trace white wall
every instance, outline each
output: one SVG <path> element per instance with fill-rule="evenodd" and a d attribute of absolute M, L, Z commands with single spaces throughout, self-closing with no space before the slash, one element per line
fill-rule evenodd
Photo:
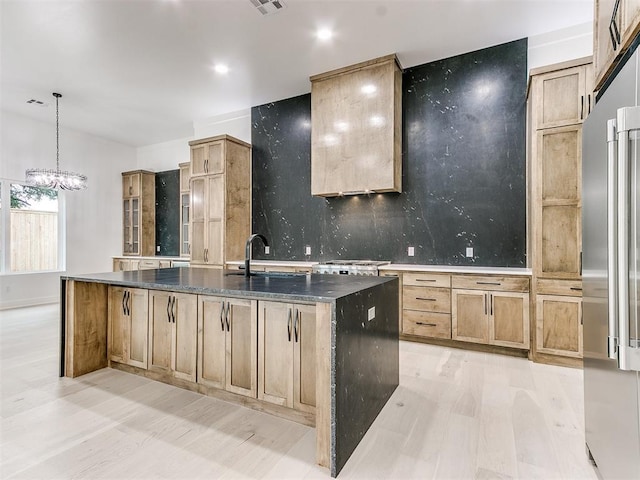
<path fill-rule="evenodd" d="M 225 134 L 230 135 L 251 144 L 251 110 L 248 109 L 192 122 L 195 134 L 191 137 L 139 147 L 136 152 L 137 160 L 137 168 L 149 170 L 157 172 L 176 169 L 179 163 L 190 162 L 190 151 L 188 143 L 191 140 L 205 138 Z"/>
<path fill-rule="evenodd" d="M 593 24 L 590 22 L 564 29 L 535 36 L 529 37 L 528 42 L 528 68 L 531 69 L 583 57 L 589 56 L 593 54 Z"/>
<path fill-rule="evenodd" d="M 121 208 L 121 172 L 136 168 L 136 152 L 134 148 L 76 131 L 66 129 L 61 125 L 60 134 L 60 168 L 88 175 L 88 188 L 83 191 L 62 193 L 66 207 L 66 272 L 70 274 L 112 271 L 111 256 L 121 254 L 122 217 Z M 1 111 L 0 178 L 24 181 L 26 167 L 55 168 L 55 125 L 41 122 L 19 115 Z M 59 283 L 60 271 L 55 273 L 13 274 L 0 275 L 0 309 L 56 301 L 59 296 Z"/>

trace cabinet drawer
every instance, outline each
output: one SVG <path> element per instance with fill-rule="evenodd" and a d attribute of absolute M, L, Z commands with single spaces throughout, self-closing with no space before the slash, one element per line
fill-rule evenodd
<path fill-rule="evenodd" d="M 450 313 L 451 309 L 451 304 L 450 300 L 451 290 L 447 288 L 438 288 L 426 287 L 406 286 L 403 287 L 403 309 L 433 312 Z"/>
<path fill-rule="evenodd" d="M 452 278 L 452 287 L 459 289 L 474 289 L 491 291 L 529 292 L 529 278 L 523 277 L 489 276 L 462 276 L 454 275 Z"/>
<path fill-rule="evenodd" d="M 419 273 L 404 273 L 403 278 L 403 284 L 406 285 L 420 286 L 439 287 L 447 288 L 451 287 L 451 276 L 447 274 Z"/>
<path fill-rule="evenodd" d="M 147 269 L 154 269 L 159 268 L 159 261 L 157 260 L 140 260 L 138 269 L 142 270 Z"/>
<path fill-rule="evenodd" d="M 582 296 L 582 282 L 580 281 L 557 280 L 549 279 L 538 279 L 536 282 L 536 294 L 569 296 Z"/>
<path fill-rule="evenodd" d="M 403 310 L 403 332 L 404 334 L 438 338 L 451 339 L 451 315 L 443 313 L 424 312 L 409 310 Z"/>

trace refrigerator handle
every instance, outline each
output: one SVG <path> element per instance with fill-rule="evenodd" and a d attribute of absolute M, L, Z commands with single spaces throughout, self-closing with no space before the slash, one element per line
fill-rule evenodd
<path fill-rule="evenodd" d="M 616 229 L 617 217 L 617 162 L 616 119 L 607 120 L 607 237 L 608 301 L 608 340 L 607 345 L 608 357 L 612 359 L 618 359 L 618 322 L 617 261 L 617 233 Z"/>
<path fill-rule="evenodd" d="M 617 110 L 618 148 L 618 175 L 617 186 L 618 192 L 617 211 L 617 250 L 618 328 L 618 367 L 623 370 L 633 370 L 640 371 L 640 352 L 635 341 L 632 346 L 630 340 L 630 307 L 629 264 L 630 224 L 631 220 L 630 209 L 630 166 L 629 131 L 640 129 L 640 107 L 626 107 Z"/>

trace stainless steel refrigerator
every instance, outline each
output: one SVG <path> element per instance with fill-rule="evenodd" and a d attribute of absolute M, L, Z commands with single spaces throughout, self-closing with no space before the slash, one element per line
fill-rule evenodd
<path fill-rule="evenodd" d="M 640 211 L 638 207 L 640 168 L 640 58 L 637 50 L 628 59 L 601 96 L 583 126 L 583 319 L 585 428 L 587 448 L 603 479 L 640 479 L 640 346 L 639 342 L 640 258 Z"/>

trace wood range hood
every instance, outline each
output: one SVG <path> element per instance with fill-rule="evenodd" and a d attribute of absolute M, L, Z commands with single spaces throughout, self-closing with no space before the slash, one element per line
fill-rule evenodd
<path fill-rule="evenodd" d="M 325 197 L 402 191 L 401 127 L 402 123 L 402 70 L 396 55 L 392 54 L 347 67 L 310 77 L 312 83 L 311 100 L 312 131 L 311 166 L 311 195 Z"/>

